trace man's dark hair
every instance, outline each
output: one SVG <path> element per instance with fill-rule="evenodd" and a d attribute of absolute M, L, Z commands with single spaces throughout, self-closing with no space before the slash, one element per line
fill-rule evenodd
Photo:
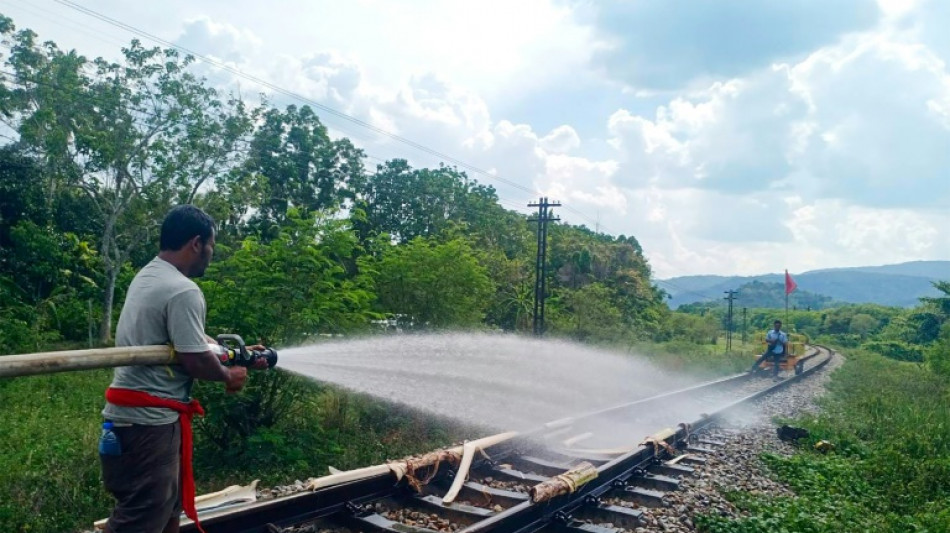
<path fill-rule="evenodd" d="M 782 324 L 781 320 L 776 320 L 773 322 L 773 326 L 775 324 L 780 324 L 780 325 Z"/>
<path fill-rule="evenodd" d="M 200 237 L 204 243 L 214 235 L 214 221 L 212 217 L 194 205 L 184 204 L 172 208 L 165 217 L 161 227 L 160 244 L 160 250 L 176 251 L 181 249 L 184 245 L 196 236 Z"/>

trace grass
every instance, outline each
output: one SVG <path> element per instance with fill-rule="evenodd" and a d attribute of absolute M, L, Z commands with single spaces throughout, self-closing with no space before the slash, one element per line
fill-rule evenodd
<path fill-rule="evenodd" d="M 766 498 L 733 492 L 728 495 L 746 516 L 736 520 L 710 515 L 701 517 L 697 522 L 701 530 L 716 533 L 779 531 L 815 533 L 860 531 L 891 532 L 950 532 L 950 383 L 917 364 L 896 362 L 868 352 L 856 350 L 850 353 L 845 365 L 833 375 L 828 396 L 822 400 L 822 413 L 793 422 L 811 431 L 810 441 L 802 443 L 799 454 L 786 458 L 766 454 L 762 459 L 767 469 L 796 493 L 796 498 Z M 812 445 L 819 440 L 828 440 L 836 446 L 836 451 L 826 455 L 814 451 Z"/>
<path fill-rule="evenodd" d="M 758 345 L 749 344 L 744 347 L 740 341 L 734 341 L 732 352 L 726 353 L 724 344 L 698 344 L 681 341 L 672 341 L 663 343 L 640 342 L 629 347 L 629 352 L 637 354 L 644 354 L 653 362 L 662 368 L 676 372 L 683 372 L 706 377 L 710 377 L 741 372 L 749 369 L 757 355 L 752 349 Z"/>
<path fill-rule="evenodd" d="M 110 381 L 111 371 L 91 371 L 82 373 L 52 375 L 0 380 L 0 402 L 4 407 L 0 412 L 0 448 L 5 452 L 0 455 L 0 530 L 30 532 L 62 531 L 90 525 L 94 520 L 105 516 L 109 508 L 109 497 L 101 488 L 97 445 L 104 391 Z"/>

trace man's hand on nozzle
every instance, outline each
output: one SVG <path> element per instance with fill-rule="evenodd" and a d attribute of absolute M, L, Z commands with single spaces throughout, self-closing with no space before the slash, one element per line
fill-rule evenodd
<path fill-rule="evenodd" d="M 247 379 L 247 369 L 239 366 L 227 368 L 228 373 L 228 377 L 225 383 L 227 393 L 236 393 L 242 389 Z"/>
<path fill-rule="evenodd" d="M 269 368 L 268 361 L 264 358 L 258 358 L 250 368 L 257 370 L 265 370 Z M 263 351 L 267 349 L 266 347 L 260 344 L 255 344 L 257 345 L 248 346 L 246 350 L 253 351 Z"/>

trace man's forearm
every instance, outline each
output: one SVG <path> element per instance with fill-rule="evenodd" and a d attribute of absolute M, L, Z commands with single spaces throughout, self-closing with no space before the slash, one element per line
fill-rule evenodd
<path fill-rule="evenodd" d="M 229 374 L 227 368 L 223 366 L 215 355 L 209 351 L 199 353 L 191 353 L 179 354 L 178 359 L 180 363 L 184 368 L 186 373 L 193 378 L 211 381 L 219 381 L 224 382 L 229 379 Z"/>

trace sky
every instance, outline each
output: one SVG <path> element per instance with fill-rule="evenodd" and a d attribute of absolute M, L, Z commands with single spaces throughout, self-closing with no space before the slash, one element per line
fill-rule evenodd
<path fill-rule="evenodd" d="M 354 0 L 345 2 L 316 0 L 223 0 L 143 2 L 100 0 L 76 3 L 459 161 L 474 179 L 495 186 L 505 207 L 527 212 L 526 204 L 543 196 L 564 204 L 554 212 L 566 222 L 638 238 L 657 278 L 698 274 L 742 275 L 950 258 L 950 31 L 950 2 L 943 0 L 597 0 Z M 74 48 L 89 57 L 115 58 L 135 35 L 52 0 L 0 0 L 0 12 L 63 48 Z M 367 151 L 369 168 L 396 156 L 417 166 L 436 166 L 441 159 L 364 126 L 317 110 L 334 135 L 348 137 Z M 212 65 L 195 66 L 211 82 L 255 102 L 262 92 L 277 105 L 300 102 Z"/>

